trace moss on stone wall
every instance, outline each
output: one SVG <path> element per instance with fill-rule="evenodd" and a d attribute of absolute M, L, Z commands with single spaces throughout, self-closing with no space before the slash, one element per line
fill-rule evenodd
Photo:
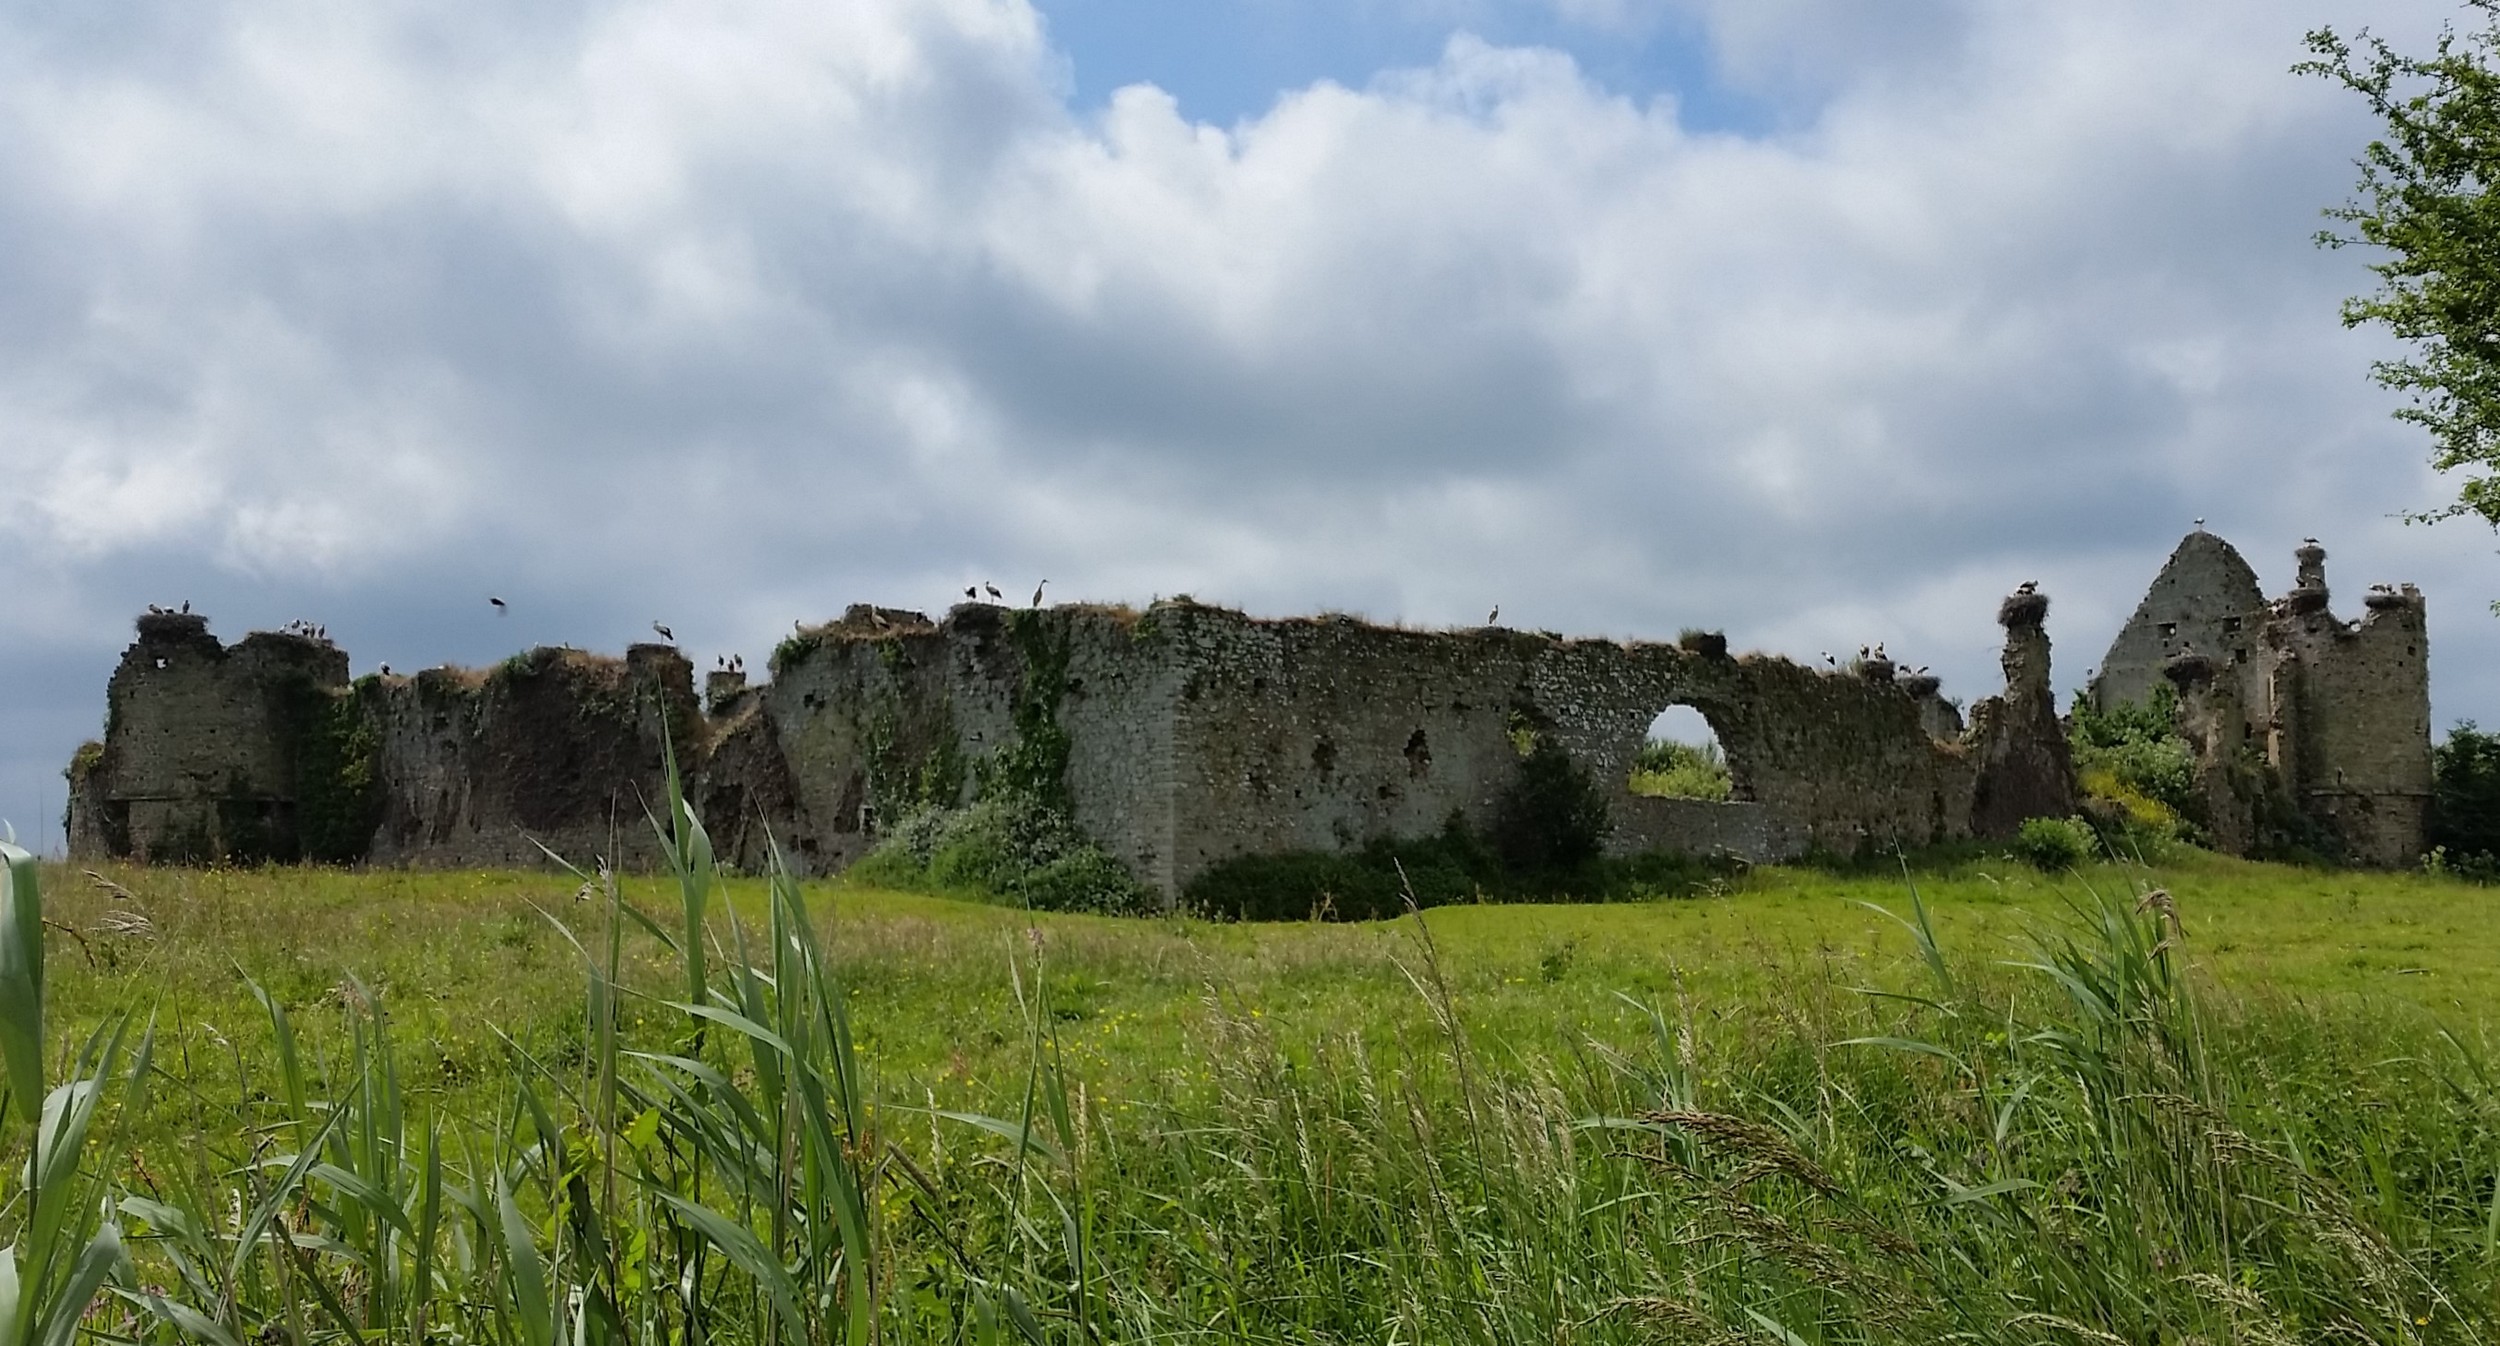
<path fill-rule="evenodd" d="M 324 688 L 305 678 L 285 680 L 272 689 L 274 716 L 294 778 L 292 845 L 274 825 L 264 828 L 261 857 L 340 864 L 363 860 L 381 818 L 382 796 L 375 767 L 380 738 L 365 703 L 365 686 L 345 691 Z M 228 850 L 241 854 L 234 837 L 228 837 Z"/>
<path fill-rule="evenodd" d="M 787 668 L 803 660 L 823 643 L 819 634 L 801 631 L 784 638 L 777 644 L 768 661 L 768 668 L 775 679 L 779 679 Z"/>
<path fill-rule="evenodd" d="M 1072 749 L 1071 738 L 1058 721 L 1058 708 L 1066 695 L 1072 638 L 1065 624 L 1054 622 L 1036 610 L 1010 612 L 1006 626 L 1008 638 L 1023 659 L 1023 674 L 1010 708 L 1016 738 L 997 752 L 985 768 L 984 789 L 1021 794 L 1064 815 L 1071 805 L 1066 775 Z"/>
<path fill-rule="evenodd" d="M 914 758 L 896 746 L 904 736 L 891 707 L 870 717 L 865 746 L 872 771 L 872 792 L 891 799 L 910 789 L 917 805 L 898 818 L 860 869 L 869 881 L 987 897 L 1042 909 L 1134 912 L 1153 906 L 1153 895 L 1076 823 L 1067 776 L 1073 741 L 1057 717 L 1068 690 L 1073 640 L 1068 622 L 1039 611 L 1006 612 L 1003 632 L 1022 664 L 1009 707 L 1014 736 L 974 767 L 980 798 L 959 808 L 966 771 L 950 715 L 942 713 L 927 751 Z"/>
<path fill-rule="evenodd" d="M 950 707 L 941 703 L 918 732 L 906 733 L 898 708 L 890 700 L 866 717 L 862 744 L 870 802 L 883 815 L 892 816 L 923 809 L 951 809 L 960 805 L 968 774 Z"/>

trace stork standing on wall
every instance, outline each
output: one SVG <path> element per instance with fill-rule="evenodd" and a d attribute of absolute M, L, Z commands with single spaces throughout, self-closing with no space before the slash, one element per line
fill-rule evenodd
<path fill-rule="evenodd" d="M 1049 581 L 1045 578 L 1037 585 L 1031 600 L 1031 607 L 1037 609 L 1042 605 L 1043 591 Z"/>
<path fill-rule="evenodd" d="M 676 639 L 671 629 L 655 619 L 651 625 L 652 630 L 665 640 L 673 643 Z"/>

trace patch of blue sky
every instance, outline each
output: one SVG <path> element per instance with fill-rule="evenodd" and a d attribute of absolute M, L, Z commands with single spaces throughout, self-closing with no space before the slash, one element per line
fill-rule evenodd
<path fill-rule="evenodd" d="M 1535 46 L 1567 52 L 1594 86 L 1644 105 L 1671 96 L 1679 123 L 1690 131 L 1762 134 L 1794 122 L 1798 110 L 1723 80 L 1703 27 L 1687 17 L 1662 15 L 1608 25 L 1572 19 L 1556 0 L 1034 0 L 1046 20 L 1051 43 L 1069 62 L 1076 108 L 1098 110 L 1118 87 L 1149 82 L 1175 97 L 1185 117 L 1226 127 L 1267 112 L 1280 94 L 1326 80 L 1359 90 L 1385 71 L 1431 66 L 1452 34 L 1467 32 L 1498 46 Z"/>

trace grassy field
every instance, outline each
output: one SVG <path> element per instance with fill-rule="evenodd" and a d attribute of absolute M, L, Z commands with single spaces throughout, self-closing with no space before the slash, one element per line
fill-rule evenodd
<path fill-rule="evenodd" d="M 52 1060 L 118 1012 L 154 1018 L 153 1089 L 109 1109 L 83 1182 L 153 1201 L 191 1192 L 199 1253 L 209 1326 L 233 1338 L 437 1335 L 520 1342 L 711 1339 L 1429 1341 L 2476 1341 L 2500 1322 L 2500 1097 L 2482 1073 L 2500 1010 L 2500 892 L 2425 877 L 2281 869 L 2188 853 L 2168 864 L 2046 876 L 2001 860 L 1882 875 L 1760 869 L 1695 898 L 1632 904 L 1461 906 L 1368 925 L 1238 925 L 1051 915 L 845 886 L 728 879 L 710 913 L 712 998 L 780 1029 L 771 1053 L 720 1016 L 690 1017 L 685 960 L 636 922 L 608 943 L 608 897 L 557 874 L 46 869 Z M 330 1156 L 295 1179 L 304 1261 L 258 1264 L 239 1213 L 292 1153 Z M 123 1295 L 89 1323 L 156 1339 L 220 1339 Z M 669 932 L 683 920 L 674 882 L 626 878 L 616 896 Z M 139 1268 L 190 1245 L 146 1206 L 123 1219 Z M 718 1082 L 673 1092 L 637 1050 L 710 1061 Z M 419 1245 L 414 1206 L 425 1162 L 441 1168 L 440 1243 Z M 813 964 L 765 932 L 803 902 L 822 946 Z M 671 1201 L 719 1207 L 774 1251 L 760 1255 Z M 280 1007 L 302 1057 L 292 1078 L 255 984 Z M 822 1155 L 804 1138 L 807 1109 L 842 1119 Z M 772 982 L 734 980 L 739 938 Z M 393 1058 L 376 1088 L 375 1005 Z M 815 1071 L 828 1083 L 814 1105 L 789 1091 Z M 402 1137 L 340 1149 L 351 1128 Z"/>
<path fill-rule="evenodd" d="M 1627 997 L 1655 1006 L 1682 999 L 1710 1021 L 1743 1021 L 1794 998 L 1911 987 L 1925 974 L 1902 927 L 1870 906 L 1904 914 L 1915 886 L 1947 945 L 1979 967 L 2022 954 L 2025 931 L 2062 922 L 2091 891 L 2126 895 L 2157 884 L 2177 894 L 2194 973 L 2254 1002 L 2315 1005 L 2329 1015 L 2447 1026 L 2478 1039 L 2500 1016 L 2500 891 L 2411 875 L 2293 869 L 2193 853 L 2160 868 L 2105 866 L 2052 877 L 2006 861 L 1907 875 L 1765 868 L 1696 899 L 1629 904 L 1449 906 L 1409 920 L 1348 925 L 1220 924 L 1023 913 L 971 902 L 818 883 L 807 886 L 872 1059 L 911 1091 L 1022 1079 L 1022 1020 L 1008 963 L 1040 959 L 1062 1041 L 1104 1088 L 1134 1087 L 1185 1063 L 1193 1036 L 1227 1015 L 1256 1017 L 1287 1042 L 1359 1031 L 1390 1047 L 1432 1023 L 1412 981 L 1427 930 L 1470 1029 L 1489 1049 L 1541 1052 L 1581 1038 L 1646 1031 Z M 555 924 L 594 929 L 600 914 L 563 874 L 165 870 L 55 870 L 49 915 L 85 935 L 55 956 L 52 989 L 64 1033 L 109 1011 L 151 1008 L 254 1045 L 266 1030 L 247 978 L 272 992 L 316 1042 L 350 978 L 362 979 L 389 1006 L 401 1037 L 444 1084 L 501 1072 L 499 1031 L 531 1044 L 578 1038 L 583 1026 L 581 957 Z M 674 961 L 654 940 L 628 942 L 625 983 L 656 995 L 672 987 Z M 623 879 L 624 898 L 664 922 L 677 900 L 664 879 Z M 730 905 L 752 921 L 763 906 L 762 880 L 727 880 Z M 147 936 L 112 934 L 114 912 L 145 915 Z"/>

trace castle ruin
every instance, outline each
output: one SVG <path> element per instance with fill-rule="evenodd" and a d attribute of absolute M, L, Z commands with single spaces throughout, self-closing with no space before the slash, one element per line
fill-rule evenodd
<path fill-rule="evenodd" d="M 958 605 L 942 618 L 864 604 L 782 642 L 762 683 L 716 668 L 698 694 L 691 665 L 672 645 L 636 644 L 621 658 L 537 648 L 491 669 L 349 676 L 348 656 L 317 632 L 254 633 L 228 648 L 197 614 L 149 612 L 110 681 L 106 734 L 71 763 L 71 852 L 169 862 L 278 860 L 437 866 L 533 865 L 553 853 L 639 866 L 657 859 L 645 810 L 656 809 L 671 754 L 723 858 L 759 868 L 771 839 L 806 873 L 834 873 L 865 855 L 894 821 L 918 809 L 965 804 L 1003 771 L 1042 774 L 1077 827 L 1167 898 L 1211 867 L 1238 856 L 1350 847 L 1492 821 L 1532 745 L 1550 745 L 1609 791 L 1610 848 L 1778 859 L 2009 835 L 2025 818 L 2073 814 L 2077 795 L 2049 666 L 2045 597 L 2024 590 L 2003 604 L 2005 690 L 1961 714 L 1931 677 L 1902 675 L 1883 657 L 1817 669 L 1697 634 L 1675 644 L 1584 639 L 1492 627 L 1428 632 L 1333 616 L 1267 620 L 1181 598 L 1147 607 Z M 2410 753 L 2428 762 L 2418 594 L 2344 634 L 2291 619 L 2267 668 L 2302 662 L 2262 701 L 2228 677 L 2181 703 L 2215 724 L 2213 705 L 2264 706 L 2305 799 L 2374 859 L 2420 843 Z M 1729 765 L 1733 797 L 1723 802 L 1634 795 L 1627 779 L 1653 721 L 1670 706 L 1692 706 L 1711 724 Z M 2093 694 L 2127 697 L 2139 662 L 2131 625 Z M 2182 578 L 2180 603 L 2225 621 L 2230 602 Z M 2378 652 L 2399 625 L 2410 632 L 2411 664 L 2384 671 Z"/>
<path fill-rule="evenodd" d="M 2182 540 L 2105 656 L 2087 692 L 2099 708 L 2148 703 L 2163 684 L 2175 688 L 2180 729 L 2196 754 L 2198 781 L 2215 847 L 2241 854 L 2259 845 L 2262 830 L 2296 825 L 2360 864 L 2412 865 L 2422 853 L 2433 786 L 2425 603 L 2414 585 L 2374 585 L 2365 595 L 2360 619 L 2345 621 L 2331 612 L 2325 550 L 2310 538 L 2296 552 L 2296 585 L 2280 599 L 2265 599 L 2250 566 L 2227 541 L 2200 528 Z"/>

